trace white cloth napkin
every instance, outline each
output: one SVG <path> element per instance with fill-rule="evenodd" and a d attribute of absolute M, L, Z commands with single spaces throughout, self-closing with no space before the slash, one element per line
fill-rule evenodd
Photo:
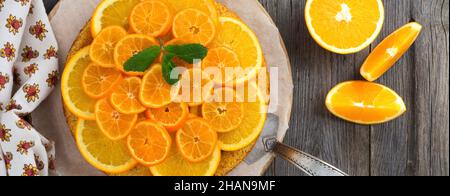
<path fill-rule="evenodd" d="M 51 175 L 55 167 L 55 160 L 53 143 L 45 138 L 27 122 L 23 118 L 37 108 L 42 101 L 49 95 L 55 86 L 59 75 L 57 54 L 58 48 L 56 40 L 47 17 L 42 0 L 0 0 L 0 176 L 42 176 Z"/>

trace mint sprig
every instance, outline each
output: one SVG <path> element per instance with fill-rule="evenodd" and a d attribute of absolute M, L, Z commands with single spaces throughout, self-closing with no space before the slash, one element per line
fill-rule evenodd
<path fill-rule="evenodd" d="M 124 66 L 124 70 L 128 72 L 145 72 L 156 59 L 159 55 L 161 51 L 161 47 L 159 46 L 152 46 L 152 47 L 145 49 L 132 57 L 125 62 Z"/>
<path fill-rule="evenodd" d="M 126 61 L 124 65 L 124 70 L 127 72 L 145 72 L 154 62 L 159 56 L 161 52 L 163 52 L 162 67 L 163 77 L 167 83 L 173 85 L 179 81 L 179 78 L 172 78 L 172 72 L 177 66 L 172 59 L 178 58 L 190 64 L 194 64 L 196 60 L 203 60 L 207 56 L 208 50 L 207 48 L 200 44 L 186 44 L 184 45 L 180 45 L 158 46 L 153 46 L 142 51 L 138 53 Z"/>

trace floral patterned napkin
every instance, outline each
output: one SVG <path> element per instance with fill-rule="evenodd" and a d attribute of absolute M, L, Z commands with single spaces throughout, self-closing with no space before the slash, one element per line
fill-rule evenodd
<path fill-rule="evenodd" d="M 0 0 L 0 176 L 44 176 L 53 174 L 55 154 L 52 142 L 40 135 L 23 117 L 31 113 L 51 92 L 55 86 L 58 79 L 57 43 L 46 14 L 42 0 Z"/>

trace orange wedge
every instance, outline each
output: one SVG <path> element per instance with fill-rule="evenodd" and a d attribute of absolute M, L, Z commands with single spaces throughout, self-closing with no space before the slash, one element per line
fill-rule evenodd
<path fill-rule="evenodd" d="M 162 66 L 159 64 L 154 64 L 151 68 L 143 77 L 143 83 L 140 90 L 139 97 L 140 100 L 143 105 L 150 108 L 160 108 L 166 106 L 172 102 L 172 86 L 170 85 L 164 80 L 162 72 Z"/>
<path fill-rule="evenodd" d="M 82 86 L 86 94 L 90 97 L 94 99 L 98 99 L 110 94 L 115 87 L 119 84 L 122 79 L 122 75 L 120 71 L 119 71 L 114 68 L 108 68 L 95 64 L 90 64 L 85 70 L 82 76 Z"/>
<path fill-rule="evenodd" d="M 120 26 L 127 30 L 129 29 L 129 22 L 128 18 L 132 10 L 141 0 L 103 0 L 97 7 L 92 17 L 91 22 L 91 27 L 92 37 L 96 37 L 101 30 L 109 26 Z"/>
<path fill-rule="evenodd" d="M 198 43 L 205 46 L 209 44 L 214 38 L 216 34 L 216 26 L 213 20 L 205 13 L 196 9 L 186 9 L 181 11 L 174 17 L 173 24 L 173 33 L 174 37 L 194 43 Z"/>
<path fill-rule="evenodd" d="M 201 11 L 205 13 L 215 22 L 218 20 L 218 15 L 217 10 L 215 6 L 215 1 L 213 0 L 163 0 L 172 6 L 176 12 L 180 12 L 181 11 L 189 8 L 193 8 Z"/>
<path fill-rule="evenodd" d="M 107 99 L 102 99 L 97 102 L 95 111 L 96 115 L 96 120 L 98 125 L 100 129 L 105 135 L 107 137 L 112 140 L 119 140 L 127 137 L 130 132 L 134 126 L 137 120 L 138 116 L 137 114 L 128 115 L 122 114 L 118 111 L 113 108 Z"/>
<path fill-rule="evenodd" d="M 198 68 L 189 69 L 189 70 L 182 74 L 181 78 L 177 86 L 178 90 L 177 90 L 179 97 L 179 101 L 183 102 L 188 103 L 189 106 L 198 106 L 202 104 L 207 100 L 213 95 L 214 83 L 215 82 L 211 81 L 207 74 Z"/>
<path fill-rule="evenodd" d="M 306 2 L 305 13 L 306 23 L 311 35 L 320 46 L 330 51 L 341 54 L 346 54 L 355 53 L 364 49 L 370 45 L 375 40 L 382 28 L 384 20 L 384 8 L 381 0 L 367 0 L 363 1 L 343 0 L 309 0 Z"/>
<path fill-rule="evenodd" d="M 232 50 L 225 47 L 218 47 L 208 50 L 208 54 L 202 62 L 202 69 L 209 73 L 214 74 L 214 80 L 217 84 L 222 85 L 229 84 L 233 85 L 233 80 L 235 79 L 235 75 L 240 75 L 234 73 L 236 67 L 240 67 L 239 56 Z"/>
<path fill-rule="evenodd" d="M 130 134 L 127 139 L 127 144 L 130 152 L 133 157 L 141 164 L 147 166 L 153 166 L 158 164 L 164 161 L 168 156 L 171 147 L 172 141 L 171 137 L 165 129 L 155 123 L 148 121 L 143 121 L 145 122 L 138 123 Z"/>
<path fill-rule="evenodd" d="M 243 120 L 244 116 L 244 104 L 237 101 L 236 98 L 236 93 L 233 89 L 229 88 L 224 88 L 220 89 L 217 89 L 213 101 L 204 103 L 202 107 L 202 115 L 205 120 L 212 126 L 214 130 L 220 133 L 230 132 L 240 126 Z"/>
<path fill-rule="evenodd" d="M 116 65 L 117 69 L 121 70 L 123 72 L 128 75 L 143 75 L 143 73 L 131 72 L 125 72 L 124 67 L 125 62 L 127 61 L 136 54 L 144 50 L 153 46 L 159 46 L 159 43 L 152 37 L 146 35 L 140 34 L 132 34 L 134 35 L 129 35 L 120 40 L 116 45 L 115 49 L 114 50 L 114 61 Z"/>
<path fill-rule="evenodd" d="M 180 129 L 184 126 L 184 124 L 188 118 L 189 114 L 189 107 L 184 103 L 172 103 L 168 105 L 161 108 L 155 109 L 149 109 L 146 114 L 147 114 L 148 118 L 152 119 L 154 121 L 159 123 L 166 128 L 169 132 L 174 132 Z"/>
<path fill-rule="evenodd" d="M 90 52 L 90 56 L 92 61 L 102 66 L 107 67 L 115 67 L 114 56 L 114 50 L 115 46 L 121 39 L 127 35 L 127 33 L 122 27 L 118 26 L 111 26 L 102 30 L 98 35 L 93 41 L 91 45 Z"/>
<path fill-rule="evenodd" d="M 182 156 L 191 162 L 200 162 L 208 158 L 213 153 L 216 146 L 217 140 L 217 134 L 209 124 L 204 120 L 199 118 L 188 120 L 183 128 L 178 131 L 176 137 L 176 141 L 179 149 Z"/>
<path fill-rule="evenodd" d="M 95 113 L 94 115 L 96 101 L 88 96 L 83 89 L 82 85 L 82 76 L 86 68 L 92 63 L 89 56 L 89 46 L 84 48 L 79 51 L 69 59 L 65 67 L 61 80 L 61 91 L 63 99 L 65 105 L 71 113 L 80 118 L 88 120 L 95 120 Z"/>
<path fill-rule="evenodd" d="M 138 114 L 143 112 L 147 109 L 139 102 L 139 93 L 142 82 L 141 78 L 135 77 L 129 77 L 124 80 L 116 89 L 111 95 L 110 99 L 112 106 L 122 114 Z"/>
<path fill-rule="evenodd" d="M 238 19 L 233 18 L 229 17 L 219 17 L 219 28 L 216 38 L 211 44 L 210 48 L 223 47 L 227 48 L 233 51 L 238 56 L 240 64 L 238 68 L 244 71 L 236 72 L 235 81 L 236 85 L 245 83 L 250 80 L 255 78 L 260 71 L 263 66 L 263 61 L 264 61 L 262 49 L 258 38 L 254 32 L 244 23 Z"/>
<path fill-rule="evenodd" d="M 326 99 L 326 105 L 329 111 L 338 117 L 351 122 L 367 125 L 383 123 L 394 119 L 400 116 L 406 111 L 406 107 L 401 97 L 391 89 L 382 85 L 363 81 L 351 81 L 339 84 L 330 91 Z"/>
<path fill-rule="evenodd" d="M 366 79 L 371 82 L 376 80 L 389 70 L 406 52 L 412 45 L 420 34 L 422 27 L 421 25 L 415 22 L 412 22 L 400 28 L 390 35 L 379 44 L 375 49 L 369 56 L 363 65 L 361 69 L 361 75 Z"/>
<path fill-rule="evenodd" d="M 131 13 L 129 20 L 130 25 L 132 30 L 137 33 L 148 35 L 154 37 L 158 37 L 164 35 L 169 32 L 172 24 L 173 16 L 173 12 L 167 4 L 162 1 L 153 0 L 151 1 L 145 1 L 135 6 Z"/>

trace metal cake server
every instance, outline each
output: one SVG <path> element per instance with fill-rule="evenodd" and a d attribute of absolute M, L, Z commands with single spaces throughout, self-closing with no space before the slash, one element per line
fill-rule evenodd
<path fill-rule="evenodd" d="M 277 134 L 279 123 L 279 117 L 273 114 L 268 114 L 263 133 L 262 133 L 257 142 L 252 152 L 246 157 L 245 162 L 250 165 L 256 162 L 268 153 L 273 152 L 291 163 L 297 167 L 308 175 L 313 176 L 348 176 L 348 174 L 325 162 L 313 156 L 301 151 L 294 148 L 278 142 L 277 138 Z"/>

